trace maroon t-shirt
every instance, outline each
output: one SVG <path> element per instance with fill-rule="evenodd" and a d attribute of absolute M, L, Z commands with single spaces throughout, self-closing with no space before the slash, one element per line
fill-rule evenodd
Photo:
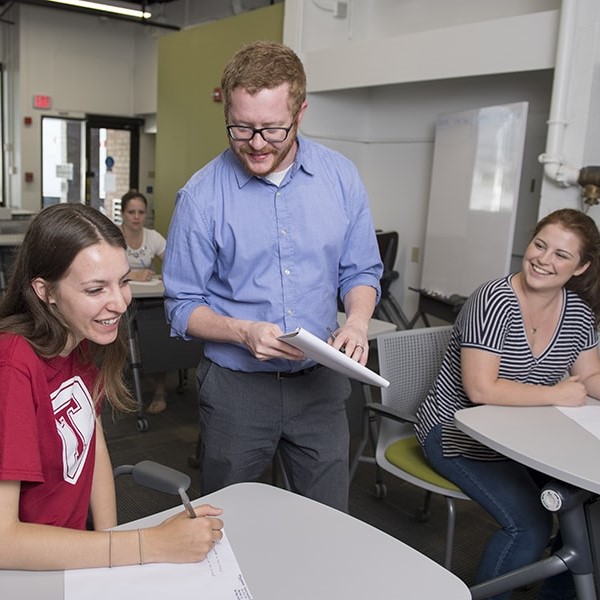
<path fill-rule="evenodd" d="M 95 423 L 99 408 L 94 407 L 91 393 L 97 373 L 96 367 L 83 363 L 76 349 L 68 357 L 40 358 L 23 337 L 4 332 L 0 337 L 0 480 L 21 481 L 19 515 L 20 521 L 81 529 L 85 529 L 89 506 L 95 459 Z"/>

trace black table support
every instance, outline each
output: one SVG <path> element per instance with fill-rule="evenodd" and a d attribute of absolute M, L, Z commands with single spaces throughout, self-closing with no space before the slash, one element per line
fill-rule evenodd
<path fill-rule="evenodd" d="M 421 289 L 409 287 L 410 290 L 419 293 L 419 299 L 418 310 L 409 322 L 406 328 L 411 330 L 420 318 L 426 327 L 431 327 L 428 315 L 438 318 L 451 324 L 454 323 L 459 312 L 467 298 L 456 294 L 449 296 L 431 293 Z"/>

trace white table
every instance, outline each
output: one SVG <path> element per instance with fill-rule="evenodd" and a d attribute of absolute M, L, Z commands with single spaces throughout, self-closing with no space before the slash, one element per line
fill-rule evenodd
<path fill-rule="evenodd" d="M 598 597 L 595 589 L 589 532 L 590 523 L 585 514 L 585 503 L 592 499 L 592 494 L 600 494 L 600 440 L 554 407 L 516 407 L 483 405 L 458 411 L 455 416 L 456 426 L 487 446 L 514 460 L 559 480 L 546 486 L 552 499 L 563 499 L 563 506 L 557 511 L 563 537 L 564 545 L 559 554 L 572 557 L 566 561 L 574 575 L 579 600 L 594 600 Z M 505 578 L 509 590 L 534 580 L 565 569 L 556 570 L 562 565 L 552 557 L 524 569 L 511 584 L 510 578 Z M 589 404 L 600 405 L 596 400 L 588 399 Z M 472 598 L 485 597 L 478 595 L 478 589 Z"/>
<path fill-rule="evenodd" d="M 248 586 L 256 600 L 348 600 L 416 598 L 420 600 L 470 600 L 469 590 L 462 581 L 433 561 L 396 539 L 350 516 L 282 489 L 259 483 L 243 483 L 234 485 L 197 500 L 194 504 L 206 501 L 223 508 L 226 532 Z M 3 598 L 41 598 L 49 600 L 63 600 L 63 573 L 0 572 L 0 586 Z M 127 525 L 133 527 L 161 522 L 172 510 Z M 123 598 L 135 597 L 135 589 L 123 591 Z"/>
<path fill-rule="evenodd" d="M 474 438 L 504 455 L 546 474 L 577 487 L 600 494 L 600 440 L 556 408 L 548 406 L 536 407 L 479 406 L 456 412 L 456 425 Z M 588 403 L 600 406 L 600 402 L 589 398 Z"/>
<path fill-rule="evenodd" d="M 24 233 L 4 233 L 0 235 L 0 247 L 16 247 L 20 246 L 24 238 Z"/>
<path fill-rule="evenodd" d="M 158 278 L 153 278 L 151 281 L 147 282 L 130 281 L 130 286 L 133 298 L 162 298 L 164 293 L 164 286 L 162 280 Z"/>

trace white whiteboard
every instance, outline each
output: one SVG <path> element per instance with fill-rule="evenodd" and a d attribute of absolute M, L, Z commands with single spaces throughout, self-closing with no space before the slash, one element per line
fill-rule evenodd
<path fill-rule="evenodd" d="M 510 267 L 524 147 L 528 103 L 523 102 L 439 115 L 437 119 L 430 195 L 423 260 L 421 288 L 447 295 L 458 294 L 468 297 L 482 282 L 508 274 Z"/>

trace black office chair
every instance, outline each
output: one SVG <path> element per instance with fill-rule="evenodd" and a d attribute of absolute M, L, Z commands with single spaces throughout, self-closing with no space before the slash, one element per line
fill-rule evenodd
<path fill-rule="evenodd" d="M 390 290 L 391 285 L 395 280 L 399 278 L 399 273 L 394 270 L 398 246 L 398 233 L 395 231 L 383 232 L 379 230 L 376 234 L 380 253 L 383 264 L 383 272 L 381 280 L 381 299 L 375 310 L 374 315 L 378 319 L 391 322 L 404 329 L 411 329 L 409 320 L 392 294 Z"/>

